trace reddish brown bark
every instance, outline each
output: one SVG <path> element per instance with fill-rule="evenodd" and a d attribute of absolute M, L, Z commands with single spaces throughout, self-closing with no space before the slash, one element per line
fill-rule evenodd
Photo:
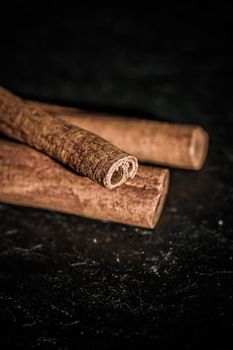
<path fill-rule="evenodd" d="M 47 111 L 57 116 L 65 121 L 81 127 L 91 131 L 106 139 L 122 149 L 136 156 L 140 161 L 144 161 L 156 164 L 161 164 L 179 168 L 199 170 L 202 167 L 207 155 L 208 147 L 208 135 L 200 126 L 165 123 L 148 120 L 119 117 L 85 111 L 73 108 L 63 107 L 47 104 L 38 104 Z"/>
<path fill-rule="evenodd" d="M 25 102 L 8 91 L 0 87 L 0 131 L 10 137 L 27 144 L 43 152 L 69 166 L 79 173 L 88 177 L 109 189 L 119 186 L 129 178 L 133 178 L 136 172 L 138 167 L 136 158 L 122 151 L 104 139 L 92 133 L 77 126 L 72 125 L 47 113 L 42 109 Z"/>
<path fill-rule="evenodd" d="M 123 185 L 110 191 L 87 178 L 88 177 L 80 176 L 52 159 L 46 155 L 24 145 L 4 140 L 0 140 L 0 201 L 14 204 L 42 208 L 64 212 L 102 220 L 106 220 L 149 228 L 153 228 L 157 223 L 163 208 L 168 188 L 169 178 L 169 172 L 165 169 L 140 166 L 138 172 L 134 179 L 129 180 Z"/>

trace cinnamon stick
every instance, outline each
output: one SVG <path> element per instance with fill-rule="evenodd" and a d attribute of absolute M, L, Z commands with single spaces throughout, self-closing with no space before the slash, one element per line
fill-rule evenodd
<path fill-rule="evenodd" d="M 0 140 L 0 201 L 13 204 L 41 208 L 74 214 L 96 219 L 113 221 L 148 228 L 153 228 L 157 223 L 163 208 L 168 188 L 169 176 L 168 170 L 164 169 L 140 166 L 138 172 L 133 180 L 129 180 L 122 186 L 110 191 L 87 178 L 76 174 L 46 155 L 22 144 L 4 140 Z"/>
<path fill-rule="evenodd" d="M 134 155 L 141 161 L 148 162 L 154 164 L 160 164 L 180 168 L 197 170 L 201 169 L 205 161 L 208 149 L 208 135 L 201 126 L 166 123 L 155 121 L 114 116 L 95 113 L 73 108 L 57 106 L 56 105 L 40 103 L 33 103 L 33 105 L 40 106 L 46 111 L 60 118 L 65 121 L 89 130 L 106 139 L 122 149 Z"/>
<path fill-rule="evenodd" d="M 35 148 L 68 165 L 79 173 L 86 176 L 104 186 L 110 189 L 114 188 L 124 183 L 127 179 L 135 176 L 138 166 L 136 158 L 119 149 L 107 141 L 86 130 L 63 121 L 47 113 L 42 109 L 26 102 L 15 96 L 4 88 L 0 87 L 0 131 L 10 137 L 27 144 Z"/>

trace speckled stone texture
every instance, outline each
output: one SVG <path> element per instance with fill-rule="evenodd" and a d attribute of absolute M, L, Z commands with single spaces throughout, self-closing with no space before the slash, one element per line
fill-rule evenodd
<path fill-rule="evenodd" d="M 169 197 L 159 225 L 154 231 L 101 222 L 40 210 L 0 205 L 0 294 L 1 348 L 28 349 L 117 348 L 127 346 L 162 349 L 198 349 L 203 348 L 220 349 L 233 348 L 227 342 L 232 342 L 233 296 L 233 235 L 232 206 L 233 202 L 232 169 L 233 156 L 232 135 L 232 59 L 229 49 L 232 45 L 230 34 L 231 13 L 229 9 L 213 8 L 176 7 L 144 12 L 139 10 L 133 15 L 129 12 L 83 9 L 67 12 L 63 7 L 58 15 L 54 8 L 38 9 L 34 5 L 24 10 L 25 22 L 18 16 L 15 24 L 8 32 L 7 39 L 1 38 L 0 73 L 0 84 L 26 98 L 42 100 L 116 113 L 136 115 L 161 120 L 202 125 L 210 134 L 210 148 L 208 160 L 203 170 L 199 172 L 172 170 Z"/>

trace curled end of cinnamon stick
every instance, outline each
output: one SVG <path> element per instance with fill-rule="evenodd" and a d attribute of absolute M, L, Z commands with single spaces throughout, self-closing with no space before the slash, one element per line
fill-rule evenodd
<path fill-rule="evenodd" d="M 192 169 L 196 170 L 200 170 L 202 167 L 205 161 L 207 155 L 208 149 L 209 138 L 207 132 L 205 132 L 203 128 L 199 127 L 195 127 L 192 132 L 190 145 L 189 152 Z"/>
<path fill-rule="evenodd" d="M 136 174 L 138 169 L 138 162 L 136 158 L 132 156 L 125 156 L 125 157 L 119 160 L 112 165 L 111 166 L 108 171 L 103 181 L 104 186 L 109 189 L 113 189 L 121 185 L 126 182 L 129 178 L 133 178 Z"/>
<path fill-rule="evenodd" d="M 168 169 L 163 169 L 163 173 L 164 173 L 161 181 L 160 188 L 159 192 L 161 193 L 160 197 L 158 201 L 156 201 L 154 208 L 152 220 L 150 229 L 151 228 L 152 230 L 157 224 L 159 220 L 162 213 L 167 195 L 169 186 L 170 178 L 170 174 Z"/>

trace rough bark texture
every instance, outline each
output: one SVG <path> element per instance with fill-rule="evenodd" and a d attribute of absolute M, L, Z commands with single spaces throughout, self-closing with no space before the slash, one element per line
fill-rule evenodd
<path fill-rule="evenodd" d="M 50 115 L 40 108 L 34 106 L 22 100 L 6 90 L 0 87 L 0 131 L 10 137 L 34 147 L 40 150 L 54 158 L 68 165 L 79 173 L 88 177 L 93 180 L 110 189 L 118 186 L 125 182 L 128 177 L 134 177 L 137 170 L 137 161 L 135 157 L 131 156 L 117 148 L 107 141 L 80 127 L 72 125 Z"/>
<path fill-rule="evenodd" d="M 133 155 L 137 157 L 140 161 L 144 161 L 156 164 L 161 164 L 179 168 L 198 170 L 202 167 L 206 158 L 208 149 L 208 134 L 200 126 L 165 123 L 147 120 L 126 118 L 107 115 L 102 115 L 98 113 L 89 112 L 73 108 L 63 107 L 47 104 L 33 104 L 41 106 L 48 112 L 57 116 L 65 121 L 89 130 L 104 138 Z"/>
<path fill-rule="evenodd" d="M 139 167 L 138 173 L 133 180 L 129 180 L 122 186 L 110 191 L 92 181 L 86 177 L 77 175 L 67 168 L 45 155 L 24 145 L 4 140 L 0 140 L 0 201 L 13 204 L 20 205 L 43 208 L 70 213 L 96 219 L 113 221 L 148 228 L 153 228 L 157 223 L 163 208 L 168 188 L 169 178 L 169 173 L 167 169 L 163 169 L 148 167 Z"/>

